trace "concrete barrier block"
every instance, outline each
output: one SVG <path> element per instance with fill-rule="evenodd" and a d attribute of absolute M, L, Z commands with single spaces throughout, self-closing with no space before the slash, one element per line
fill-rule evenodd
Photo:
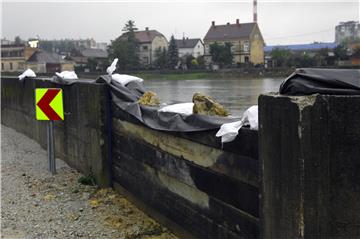
<path fill-rule="evenodd" d="M 360 120 L 360 96 L 341 96 L 319 95 L 292 97 L 273 94 L 259 96 L 259 157 L 261 161 L 260 177 L 262 182 L 260 211 L 261 229 L 262 238 L 360 238 L 360 232 Z"/>

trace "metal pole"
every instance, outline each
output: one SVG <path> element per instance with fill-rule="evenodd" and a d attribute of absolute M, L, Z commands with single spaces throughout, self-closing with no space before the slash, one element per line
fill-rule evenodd
<path fill-rule="evenodd" d="M 55 158 L 54 139 L 54 134 L 53 132 L 54 124 L 52 120 L 49 120 L 47 130 L 47 144 L 48 154 L 49 170 L 53 175 L 56 174 L 56 167 Z"/>

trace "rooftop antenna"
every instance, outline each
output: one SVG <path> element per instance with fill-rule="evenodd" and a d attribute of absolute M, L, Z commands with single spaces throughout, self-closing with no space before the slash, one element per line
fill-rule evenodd
<path fill-rule="evenodd" d="M 257 0 L 253 0 L 253 22 L 255 22 L 256 24 L 257 20 Z"/>

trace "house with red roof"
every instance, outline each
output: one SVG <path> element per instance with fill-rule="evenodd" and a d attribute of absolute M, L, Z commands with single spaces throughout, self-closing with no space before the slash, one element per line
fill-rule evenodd
<path fill-rule="evenodd" d="M 264 52 L 263 48 L 265 44 L 261 32 L 257 23 L 256 22 L 246 23 L 240 23 L 239 19 L 237 19 L 235 24 L 228 23 L 224 25 L 215 25 L 214 20 L 213 22 L 204 38 L 205 51 L 204 58 L 207 65 L 211 64 L 212 62 L 210 51 L 210 45 L 216 43 L 220 44 L 231 43 L 231 52 L 233 56 L 233 64 L 250 63 L 255 65 L 264 63 Z"/>

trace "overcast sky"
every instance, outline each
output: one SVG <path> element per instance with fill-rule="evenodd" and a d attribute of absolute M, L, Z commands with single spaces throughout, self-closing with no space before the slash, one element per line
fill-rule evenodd
<path fill-rule="evenodd" d="M 27 1 L 19 2 L 11 2 L 7 1 L 2 3 L 2 36 L 11 39 L 18 35 L 23 39 L 39 36 L 40 39 L 85 38 L 93 38 L 99 42 L 108 42 L 120 35 L 125 22 L 130 19 L 134 20 L 140 31 L 146 27 L 157 30 L 169 38 L 173 33 L 177 39 L 184 35 L 190 38 L 204 38 L 212 20 L 219 24 L 234 23 L 238 17 L 242 23 L 252 21 L 252 1 L 210 2 L 200 1 L 168 2 L 164 1 L 156 2 L 88 2 L 39 2 L 35 3 Z M 302 1 L 289 0 L 283 1 L 258 0 L 258 24 L 267 45 L 309 43 L 316 41 L 327 42 L 334 42 L 335 27 L 339 22 L 352 20 L 359 21 L 359 1 L 355 0 L 349 1 L 312 1 L 308 0 Z"/>

